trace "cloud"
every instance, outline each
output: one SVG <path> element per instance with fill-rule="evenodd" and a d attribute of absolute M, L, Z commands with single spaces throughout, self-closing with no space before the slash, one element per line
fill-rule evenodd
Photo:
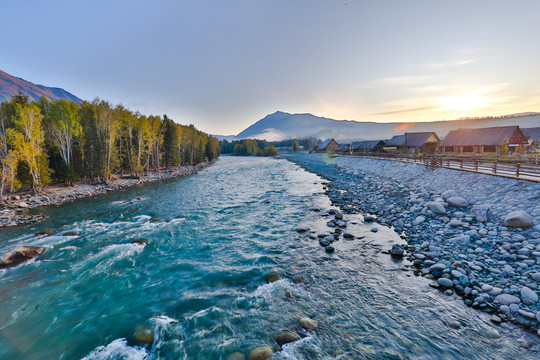
<path fill-rule="evenodd" d="M 367 115 L 372 115 L 376 116 L 381 115 L 389 115 L 405 113 L 421 112 L 438 109 L 440 107 L 436 106 L 428 106 L 424 107 L 408 108 L 389 111 L 372 113 Z"/>

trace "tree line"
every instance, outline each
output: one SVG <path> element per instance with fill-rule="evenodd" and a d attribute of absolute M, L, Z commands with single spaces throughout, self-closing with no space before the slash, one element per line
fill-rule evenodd
<path fill-rule="evenodd" d="M 196 129 L 193 125 L 179 125 L 166 116 L 146 116 L 120 105 L 115 106 L 108 102 L 97 98 L 91 102 L 76 103 L 64 100 L 50 101 L 44 97 L 37 101 L 30 102 L 27 96 L 20 94 L 0 104 L 0 199 L 6 191 L 14 192 L 24 184 L 29 184 L 36 193 L 54 179 L 70 182 L 82 177 L 107 182 L 116 174 L 125 172 L 139 178 L 150 171 L 173 167 L 182 164 L 195 164 L 218 157 L 220 152 L 219 143 L 216 138 Z"/>
<path fill-rule="evenodd" d="M 238 156 L 247 156 L 251 155 L 266 156 L 273 156 L 277 155 L 277 151 L 274 145 L 269 145 L 266 140 L 246 139 L 245 140 L 231 141 L 223 140 L 219 142 L 221 153 L 226 154 L 230 154 Z"/>
<path fill-rule="evenodd" d="M 280 141 L 270 142 L 263 140 L 254 139 L 234 140 L 233 141 L 221 140 L 219 144 L 222 154 L 243 155 L 253 155 L 272 156 L 277 155 L 276 147 L 285 148 L 289 148 L 293 151 L 297 151 L 302 148 L 305 150 L 312 150 L 317 148 L 320 140 L 312 137 L 304 139 L 289 139 Z"/>

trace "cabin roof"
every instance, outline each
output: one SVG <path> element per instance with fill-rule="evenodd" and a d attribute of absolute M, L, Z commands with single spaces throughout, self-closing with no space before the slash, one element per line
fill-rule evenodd
<path fill-rule="evenodd" d="M 380 144 L 381 146 L 385 144 L 386 143 L 382 140 L 373 140 L 369 141 L 363 141 L 353 142 L 351 145 L 353 150 L 364 150 L 364 149 L 368 150 L 372 150 Z"/>
<path fill-rule="evenodd" d="M 387 142 L 385 146 L 390 147 L 397 147 L 401 146 L 414 147 L 422 147 L 433 134 L 438 139 L 439 139 L 435 132 L 417 132 L 415 133 L 408 133 L 401 135 L 397 135 L 393 137 Z"/>
<path fill-rule="evenodd" d="M 321 144 L 319 148 L 324 149 L 330 145 L 330 143 L 334 142 L 335 143 L 339 146 L 339 145 L 333 138 L 325 140 L 322 144 Z"/>
<path fill-rule="evenodd" d="M 526 138 L 530 140 L 532 140 L 538 143 L 539 141 L 540 143 L 540 127 L 535 127 L 531 128 L 521 128 L 521 130 Z"/>
<path fill-rule="evenodd" d="M 439 146 L 443 147 L 450 146 L 471 146 L 475 145 L 492 146 L 500 146 L 505 138 L 509 140 L 519 128 L 518 126 L 506 126 L 502 127 L 495 127 L 471 129 L 460 128 L 460 129 L 451 131 L 441 142 Z"/>

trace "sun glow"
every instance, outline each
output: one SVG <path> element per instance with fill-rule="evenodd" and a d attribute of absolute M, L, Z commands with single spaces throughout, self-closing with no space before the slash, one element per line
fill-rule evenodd
<path fill-rule="evenodd" d="M 490 97 L 482 96 L 484 91 L 477 91 L 473 92 L 440 98 L 439 103 L 443 108 L 447 110 L 464 111 L 468 111 L 476 109 L 485 107 L 494 102 L 496 100 Z"/>

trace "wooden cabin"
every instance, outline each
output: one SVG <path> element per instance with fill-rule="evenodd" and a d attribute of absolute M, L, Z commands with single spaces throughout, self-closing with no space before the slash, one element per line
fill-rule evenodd
<path fill-rule="evenodd" d="M 402 135 L 397 135 L 393 137 L 384 145 L 383 150 L 390 152 L 413 153 L 432 153 L 436 150 L 440 140 L 435 132 L 417 132 L 415 133 L 406 133 Z"/>
<path fill-rule="evenodd" d="M 527 144 L 527 139 L 518 126 L 504 126 L 502 127 L 497 127 L 470 129 L 461 128 L 450 132 L 439 144 L 439 151 L 446 153 L 456 153 L 460 154 L 465 153 L 500 153 L 504 139 L 508 140 L 509 151 L 516 151 L 518 146 Z"/>
<path fill-rule="evenodd" d="M 317 151 L 320 152 L 334 152 L 339 151 L 340 147 L 340 145 L 333 139 L 327 139 L 320 145 Z"/>
<path fill-rule="evenodd" d="M 527 139 L 527 143 L 526 147 L 527 151 L 534 152 L 540 152 L 540 127 L 535 127 L 533 128 L 521 128 L 521 130 L 524 135 Z"/>
<path fill-rule="evenodd" d="M 369 141 L 363 141 L 353 142 L 350 146 L 350 151 L 353 153 L 365 153 L 378 152 L 382 150 L 386 143 L 384 140 L 371 140 Z"/>

